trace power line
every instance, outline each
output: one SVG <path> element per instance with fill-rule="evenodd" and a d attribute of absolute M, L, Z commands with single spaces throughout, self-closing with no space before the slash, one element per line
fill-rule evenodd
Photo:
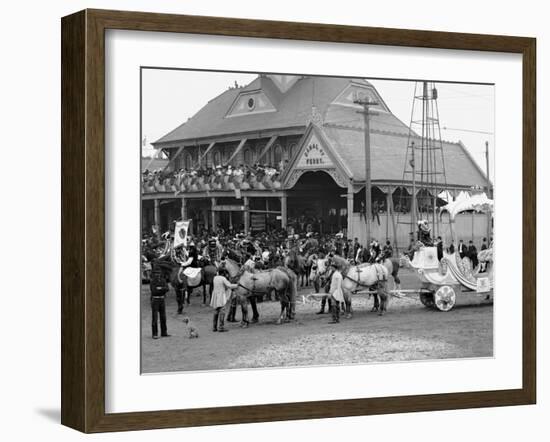
<path fill-rule="evenodd" d="M 466 129 L 454 128 L 443 127 L 444 130 L 457 131 L 474 133 L 492 135 L 494 135 L 494 132 L 483 131 L 473 130 Z"/>

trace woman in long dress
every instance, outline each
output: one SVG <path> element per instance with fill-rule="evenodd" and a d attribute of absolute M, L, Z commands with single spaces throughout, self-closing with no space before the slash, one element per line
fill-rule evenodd
<path fill-rule="evenodd" d="M 226 277 L 227 273 L 224 269 L 219 269 L 217 274 L 213 280 L 213 290 L 210 305 L 214 310 L 213 321 L 213 332 L 224 332 L 228 330 L 224 328 L 225 308 L 231 294 L 231 290 L 235 289 L 239 286 L 229 282 Z"/>
<path fill-rule="evenodd" d="M 330 289 L 330 294 L 332 302 L 331 310 L 332 316 L 332 320 L 328 323 L 339 323 L 339 313 L 341 302 L 344 302 L 344 294 L 342 288 L 343 277 L 338 267 L 335 263 L 330 264 L 334 269 L 331 280 Z"/>

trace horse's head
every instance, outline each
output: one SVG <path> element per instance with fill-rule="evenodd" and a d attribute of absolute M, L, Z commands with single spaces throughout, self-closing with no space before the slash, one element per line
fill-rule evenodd
<path fill-rule="evenodd" d="M 344 258 L 338 255 L 335 255 L 330 258 L 329 266 L 331 263 L 335 263 L 340 271 L 344 270 L 350 266 L 350 264 L 347 259 Z"/>
<path fill-rule="evenodd" d="M 319 277 L 323 284 L 326 278 L 329 267 L 328 259 L 318 259 L 314 260 L 311 269 L 310 276 L 310 280 L 314 280 L 315 278 Z"/>
<path fill-rule="evenodd" d="M 401 267 L 410 268 L 412 267 L 411 263 L 410 258 L 405 255 L 402 252 L 399 257 L 399 266 Z"/>
<path fill-rule="evenodd" d="M 230 278 L 234 278 L 238 275 L 240 270 L 240 266 L 234 260 L 230 258 L 227 258 L 221 262 L 220 267 L 227 271 L 228 275 L 229 274 Z"/>

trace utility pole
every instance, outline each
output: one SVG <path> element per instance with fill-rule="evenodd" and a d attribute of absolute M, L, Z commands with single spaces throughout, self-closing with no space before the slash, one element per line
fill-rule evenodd
<path fill-rule="evenodd" d="M 416 203 L 416 182 L 415 145 L 414 140 L 411 144 L 411 152 L 412 158 L 410 164 L 412 171 L 412 191 L 410 212 L 411 214 L 411 231 L 414 239 L 415 232 L 417 228 L 416 221 L 417 223 L 416 216 L 417 212 Z"/>
<path fill-rule="evenodd" d="M 489 175 L 490 177 L 489 160 L 489 143 L 487 140 L 485 143 L 486 169 L 486 192 L 487 198 L 493 198 L 491 192 L 491 185 Z M 491 231 L 491 227 L 492 217 L 490 211 L 487 211 L 487 240 L 490 244 Z"/>
<path fill-rule="evenodd" d="M 378 113 L 370 111 L 370 106 L 377 106 L 379 103 L 375 101 L 370 101 L 369 97 L 363 98 L 357 97 L 354 101 L 354 103 L 363 106 L 363 110 L 358 112 L 363 114 L 364 120 L 364 137 L 365 159 L 365 208 L 366 230 L 366 246 L 369 247 L 371 240 L 371 222 L 372 212 L 371 189 L 371 161 L 370 138 L 370 116 L 378 115 Z M 352 216 L 352 214 L 348 214 L 348 216 Z"/>

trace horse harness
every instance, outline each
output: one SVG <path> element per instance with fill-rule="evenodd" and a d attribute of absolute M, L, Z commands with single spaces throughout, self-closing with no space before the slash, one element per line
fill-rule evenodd
<path fill-rule="evenodd" d="M 350 280 L 359 286 L 367 288 L 372 287 L 368 285 L 360 282 L 360 278 L 361 270 L 359 266 L 357 266 L 357 280 L 353 279 L 348 272 L 343 272 L 343 277 Z M 383 270 L 385 268 L 380 264 L 372 264 L 375 268 L 377 275 L 377 284 L 386 281 L 386 277 Z"/>
<path fill-rule="evenodd" d="M 262 294 L 265 292 L 262 290 L 256 290 L 255 288 L 256 282 L 258 278 L 254 276 L 251 277 L 252 281 L 252 289 L 249 288 L 245 286 L 238 282 L 237 281 L 237 285 L 244 289 L 253 295 L 256 294 Z M 271 270 L 267 270 L 267 272 L 271 273 Z M 268 287 L 272 285 L 270 284 L 269 283 Z"/>

